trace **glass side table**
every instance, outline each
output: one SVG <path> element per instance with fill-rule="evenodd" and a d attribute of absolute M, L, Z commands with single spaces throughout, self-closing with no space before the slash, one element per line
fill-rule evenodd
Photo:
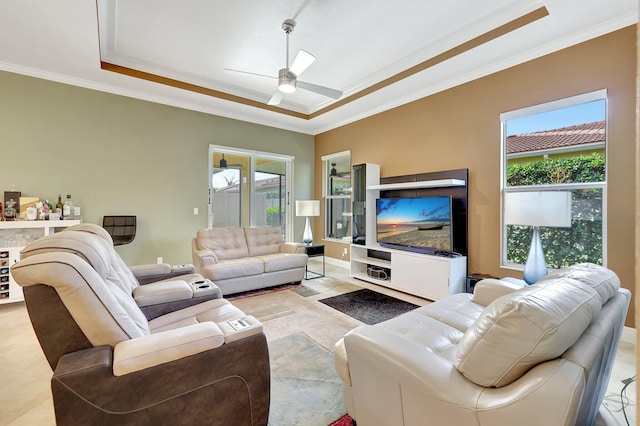
<path fill-rule="evenodd" d="M 322 273 L 310 270 L 307 263 L 305 270 L 305 280 L 323 277 L 325 276 L 325 246 L 322 244 L 311 244 L 305 246 L 305 253 L 309 258 L 322 256 Z"/>

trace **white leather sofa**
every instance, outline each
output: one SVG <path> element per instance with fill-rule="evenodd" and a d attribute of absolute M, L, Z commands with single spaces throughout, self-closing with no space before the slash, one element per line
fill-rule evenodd
<path fill-rule="evenodd" d="M 265 227 L 237 227 L 200 229 L 192 242 L 192 256 L 196 270 L 206 278 L 212 281 L 220 288 L 223 295 L 230 294 L 294 282 L 300 282 L 304 277 L 308 257 L 305 253 L 304 245 L 297 243 L 284 243 L 280 227 L 263 226 Z"/>
<path fill-rule="evenodd" d="M 356 327 L 335 345 L 336 368 L 342 380 L 345 406 L 358 426 L 379 425 L 539 425 L 593 425 L 605 393 L 630 300 L 630 292 L 620 287 L 619 279 L 611 270 L 591 264 L 581 264 L 547 276 L 531 286 L 524 287 L 497 280 L 484 280 L 478 283 L 473 294 L 457 294 L 376 325 Z"/>

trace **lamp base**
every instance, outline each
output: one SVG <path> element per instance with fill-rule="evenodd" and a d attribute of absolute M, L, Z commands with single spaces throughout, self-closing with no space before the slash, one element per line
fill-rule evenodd
<path fill-rule="evenodd" d="M 305 227 L 303 235 L 303 243 L 308 245 L 312 244 L 313 240 L 309 217 L 307 215 L 306 220 Z"/>
<path fill-rule="evenodd" d="M 533 284 L 541 278 L 548 274 L 548 271 L 542 246 L 540 236 L 540 232 L 539 227 L 534 227 L 530 249 L 524 271 L 524 281 L 529 285 Z"/>

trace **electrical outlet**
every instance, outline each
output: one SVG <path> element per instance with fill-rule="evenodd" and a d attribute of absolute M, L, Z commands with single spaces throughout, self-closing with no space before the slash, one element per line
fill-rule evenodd
<path fill-rule="evenodd" d="M 198 215 L 199 213 L 199 208 L 195 207 L 194 206 L 193 213 L 194 215 Z"/>
<path fill-rule="evenodd" d="M 343 256 L 346 256 L 348 252 L 348 250 L 345 246 L 345 248 L 343 248 Z"/>
<path fill-rule="evenodd" d="M 163 262 L 163 257 L 157 257 L 157 264 L 162 264 Z"/>

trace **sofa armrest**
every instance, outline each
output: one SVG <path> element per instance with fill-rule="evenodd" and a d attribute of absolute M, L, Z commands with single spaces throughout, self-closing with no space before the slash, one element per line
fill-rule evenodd
<path fill-rule="evenodd" d="M 150 264 L 138 265 L 130 266 L 129 268 L 135 277 L 138 279 L 156 275 L 165 275 L 171 273 L 171 265 L 167 263 L 163 263 L 159 264 Z"/>
<path fill-rule="evenodd" d="M 105 368 L 111 371 L 113 361 L 112 356 L 112 347 L 106 346 L 97 346 L 66 354 L 60 357 L 54 371 L 54 379 L 58 376 L 63 376 L 77 373 L 94 368 Z"/>
<path fill-rule="evenodd" d="M 423 343 L 382 327 L 374 326 L 362 326 L 344 336 L 355 404 L 359 405 L 357 422 L 380 420 L 380 424 L 399 424 L 402 420 L 397 418 L 389 419 L 388 413 L 402 413 L 405 409 L 416 417 L 425 418 L 431 415 L 441 419 L 458 419 L 457 425 L 497 424 L 499 419 L 521 419 L 521 425 L 546 424 L 572 424 L 584 387 L 583 367 L 563 359 L 556 359 L 536 365 L 518 380 L 501 388 L 486 388 L 473 383 L 456 370 L 451 361 L 432 350 L 428 350 Z M 539 407 L 548 407 L 541 413 Z M 522 417 L 522 412 L 527 412 L 528 416 Z"/>
<path fill-rule="evenodd" d="M 360 326 L 345 335 L 344 339 L 350 380 L 356 389 L 365 384 L 371 385 L 375 375 L 379 374 L 382 381 L 390 380 L 394 383 L 385 383 L 384 388 L 398 389 L 398 385 L 407 386 L 412 389 L 420 390 L 420 394 L 428 398 L 435 398 L 455 405 L 472 406 L 485 388 L 475 385 L 458 372 L 452 362 L 439 355 L 436 351 L 428 350 L 423 343 L 385 328 L 376 326 Z"/>
<path fill-rule="evenodd" d="M 216 255 L 211 251 L 204 249 L 193 250 L 193 255 L 194 261 L 199 261 L 200 266 L 212 265 L 218 263 L 218 259 Z"/>
<path fill-rule="evenodd" d="M 500 297 L 518 290 L 522 288 L 522 285 L 498 279 L 487 278 L 480 281 L 475 285 L 472 301 L 478 304 L 486 307 L 495 300 Z"/>
<path fill-rule="evenodd" d="M 194 288 L 186 282 L 182 280 L 172 280 L 170 281 L 162 281 L 136 287 L 133 292 L 133 297 L 136 303 L 139 307 L 143 307 L 193 298 L 194 294 Z"/>
<path fill-rule="evenodd" d="M 120 376 L 179 359 L 221 346 L 224 342 L 225 335 L 215 323 L 208 321 L 176 329 L 169 330 L 121 342 L 115 345 L 113 356 L 113 372 L 115 376 Z"/>
<path fill-rule="evenodd" d="M 348 364 L 347 355 L 344 340 L 342 337 L 334 346 L 334 358 L 335 368 L 343 384 L 343 385 L 351 386 L 352 384 Z"/>
<path fill-rule="evenodd" d="M 154 264 L 136 265 L 129 268 L 140 284 L 143 285 L 162 280 L 169 279 L 183 275 L 196 273 L 195 267 L 190 264 L 171 265 L 167 263 L 160 264 Z"/>
<path fill-rule="evenodd" d="M 304 254 L 305 252 L 305 245 L 302 243 L 284 243 L 280 245 L 280 253 L 300 253 Z"/>

